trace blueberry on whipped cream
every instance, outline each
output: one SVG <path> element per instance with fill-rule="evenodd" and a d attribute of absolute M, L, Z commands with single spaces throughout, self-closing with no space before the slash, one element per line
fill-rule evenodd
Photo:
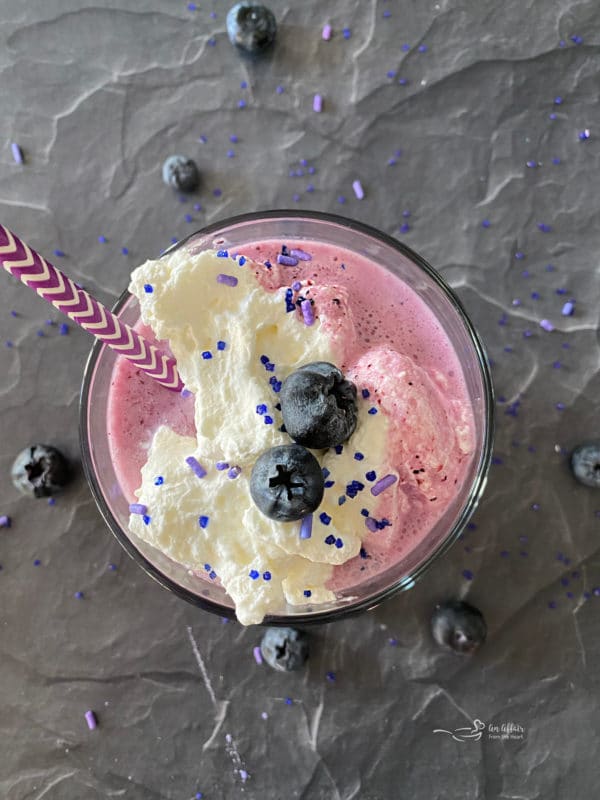
<path fill-rule="evenodd" d="M 299 444 L 314 449 L 322 449 L 342 444 L 354 433 L 357 423 L 357 389 L 353 383 L 345 379 L 343 374 L 334 364 L 320 361 L 306 364 L 290 374 L 283 384 L 280 397 L 284 424 L 290 437 Z"/>
<path fill-rule="evenodd" d="M 324 491 L 324 480 L 321 468 L 315 457 L 305 448 L 297 444 L 274 447 L 263 453 L 256 461 L 250 479 L 250 492 L 256 506 L 270 519 L 287 522 L 301 519 L 314 511 L 320 505 Z"/>

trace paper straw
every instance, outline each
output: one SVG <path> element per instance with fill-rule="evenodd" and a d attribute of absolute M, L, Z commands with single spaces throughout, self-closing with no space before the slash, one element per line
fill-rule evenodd
<path fill-rule="evenodd" d="M 4 269 L 29 287 L 80 326 L 133 363 L 166 388 L 180 392 L 184 385 L 179 376 L 175 359 L 161 351 L 126 324 L 122 322 L 111 312 L 28 246 L 6 228 L 0 224 L 0 264 Z"/>

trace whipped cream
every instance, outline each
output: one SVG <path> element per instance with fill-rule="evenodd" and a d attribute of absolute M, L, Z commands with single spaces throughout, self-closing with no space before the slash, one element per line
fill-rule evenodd
<path fill-rule="evenodd" d="M 181 249 L 159 261 L 148 261 L 132 273 L 130 290 L 140 301 L 142 319 L 160 339 L 168 340 L 186 388 L 194 393 L 197 438 L 183 437 L 164 427 L 156 431 L 142 475 L 142 485 L 135 494 L 148 511 L 146 516 L 131 514 L 130 531 L 192 570 L 205 572 L 210 580 L 220 580 L 235 603 L 237 616 L 242 624 L 260 623 L 267 613 L 285 613 L 285 605 L 326 603 L 335 597 L 326 586 L 334 566 L 358 555 L 368 519 L 375 520 L 377 498 L 371 495 L 368 474 L 374 471 L 382 478 L 390 423 L 385 413 L 368 414 L 369 404 L 359 398 L 358 429 L 342 447 L 313 453 L 327 471 L 324 500 L 313 515 L 312 537 L 300 540 L 300 522 L 278 522 L 265 517 L 253 503 L 249 490 L 250 473 L 257 457 L 268 448 L 292 442 L 280 429 L 283 420 L 277 406 L 279 385 L 298 365 L 321 360 L 339 364 L 341 335 L 353 335 L 348 315 L 343 314 L 347 293 L 343 287 L 331 287 L 320 295 L 312 286 L 315 322 L 306 326 L 299 310 L 289 312 L 289 288 L 266 291 L 257 280 L 254 271 L 266 269 L 250 260 L 208 251 L 192 255 Z M 386 490 L 387 501 L 400 506 L 398 482 Z M 207 473 L 200 479 L 185 460 L 193 456 Z M 347 488 L 355 480 L 362 486 L 348 497 Z M 257 413 L 257 406 L 267 406 L 267 413 Z M 232 466 L 240 470 L 236 477 L 230 477 Z M 230 468 L 216 469 L 225 462 Z"/>

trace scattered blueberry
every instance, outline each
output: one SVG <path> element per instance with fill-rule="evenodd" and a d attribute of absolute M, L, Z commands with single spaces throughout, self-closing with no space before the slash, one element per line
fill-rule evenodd
<path fill-rule="evenodd" d="M 574 477 L 581 483 L 586 486 L 593 488 L 600 488 L 600 442 L 593 442 L 580 445 L 574 449 L 571 455 L 571 467 Z"/>
<path fill-rule="evenodd" d="M 343 373 L 334 365 L 327 362 L 312 362 L 301 367 L 290 375 L 284 382 L 281 391 L 281 403 L 283 420 L 288 433 L 296 442 L 310 448 L 319 449 L 339 445 L 350 437 L 356 428 L 357 420 L 356 386 L 344 378 Z"/>
<path fill-rule="evenodd" d="M 454 600 L 450 600 L 436 605 L 431 621 L 432 636 L 439 645 L 451 649 L 460 654 L 471 654 L 486 640 L 487 628 L 484 618 L 480 611 L 466 602 Z"/>
<path fill-rule="evenodd" d="M 232 44 L 245 54 L 251 56 L 257 56 L 270 48 L 276 39 L 277 25 L 275 17 L 271 10 L 262 5 L 248 2 L 241 2 L 232 7 L 227 14 L 226 23 L 227 33 Z"/>
<path fill-rule="evenodd" d="M 314 511 L 320 505 L 324 491 L 324 481 L 320 465 L 314 456 L 305 448 L 297 444 L 274 447 L 264 452 L 255 463 L 250 479 L 250 493 L 256 505 L 267 517 L 280 521 L 292 521 L 301 519 Z"/>
<path fill-rule="evenodd" d="M 260 647 L 264 661 L 276 670 L 284 672 L 298 670 L 304 665 L 309 653 L 307 634 L 295 629 L 283 627 L 273 627 L 267 629 L 262 639 Z"/>
<path fill-rule="evenodd" d="M 67 484 L 69 477 L 69 467 L 65 458 L 55 447 L 39 444 L 28 447 L 20 452 L 12 465 L 11 476 L 15 487 L 24 494 L 36 497 L 48 497 L 60 491 Z"/>
<path fill-rule="evenodd" d="M 200 181 L 200 177 L 198 169 L 194 161 L 182 155 L 173 155 L 166 159 L 162 168 L 162 176 L 165 183 L 178 191 L 187 192 L 193 192 L 198 188 Z"/>

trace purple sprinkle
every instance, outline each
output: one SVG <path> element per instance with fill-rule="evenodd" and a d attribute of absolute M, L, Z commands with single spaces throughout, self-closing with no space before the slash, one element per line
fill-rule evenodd
<path fill-rule="evenodd" d="M 326 41 L 330 41 L 332 34 L 332 27 L 330 24 L 327 24 L 323 27 L 322 32 L 322 39 Z"/>
<path fill-rule="evenodd" d="M 198 519 L 198 521 L 200 528 L 205 529 L 208 527 L 209 521 L 209 517 L 206 515 L 201 515 Z"/>
<path fill-rule="evenodd" d="M 355 180 L 352 184 L 352 188 L 354 192 L 357 199 L 362 200 L 364 197 L 364 191 L 360 180 Z"/>
<path fill-rule="evenodd" d="M 224 274 L 222 273 L 217 276 L 217 282 L 224 284 L 231 287 L 234 287 L 238 285 L 238 278 L 232 275 Z"/>
<path fill-rule="evenodd" d="M 317 113 L 321 113 L 323 106 L 323 100 L 321 94 L 315 94 L 313 100 L 313 111 Z"/>
<path fill-rule="evenodd" d="M 253 580 L 254 580 L 258 579 L 260 574 L 256 569 L 252 569 L 249 573 L 249 577 Z"/>
<path fill-rule="evenodd" d="M 310 598 L 312 594 L 311 590 L 306 589 L 303 593 L 305 597 Z"/>
<path fill-rule="evenodd" d="M 307 193 L 313 193 L 315 190 L 315 188 L 313 184 L 312 183 L 307 185 L 306 190 Z"/>
<path fill-rule="evenodd" d="M 54 255 L 57 257 L 65 257 L 65 252 L 59 249 L 55 249 L 54 251 Z"/>
<path fill-rule="evenodd" d="M 298 292 L 302 287 L 302 286 L 301 282 L 297 281 L 295 281 L 291 286 L 292 290 Z"/>
<path fill-rule="evenodd" d="M 222 194 L 222 190 L 219 188 L 215 188 L 213 191 L 213 196 L 217 198 L 221 196 Z"/>
<path fill-rule="evenodd" d="M 276 93 L 278 94 L 282 94 L 285 92 L 285 88 L 281 85 L 278 85 L 276 88 Z"/>
<path fill-rule="evenodd" d="M 551 160 L 554 165 L 558 165 L 561 163 L 561 159 L 559 157 L 555 157 Z"/>
<path fill-rule="evenodd" d="M 418 51 L 422 53 L 426 52 L 428 49 L 427 45 L 423 44 L 422 44 L 418 47 Z"/>
<path fill-rule="evenodd" d="M 303 261 L 312 261 L 312 255 L 300 249 L 294 249 L 296 248 L 290 250 L 290 254 L 291 256 Z"/>
<path fill-rule="evenodd" d="M 579 133 L 579 138 L 582 142 L 590 138 L 591 134 L 589 129 L 585 129 Z"/>
<path fill-rule="evenodd" d="M 314 515 L 310 514 L 303 518 L 301 523 L 299 537 L 301 539 L 309 539 L 312 535 L 312 530 L 313 516 Z"/>
<path fill-rule="evenodd" d="M 11 526 L 11 519 L 10 517 L 6 515 L 2 515 L 1 517 L 0 515 L 0 528 L 10 528 Z"/>
<path fill-rule="evenodd" d="M 554 330 L 554 326 L 553 325 L 550 321 L 546 319 L 542 319 L 539 324 L 545 331 L 550 332 Z"/>
<path fill-rule="evenodd" d="M 401 233 L 406 233 L 410 231 L 410 225 L 407 223 L 403 223 L 400 227 L 399 229 Z"/>
<path fill-rule="evenodd" d="M 122 247 L 121 249 L 121 253 L 124 255 L 128 255 L 129 253 L 129 251 L 127 247 Z"/>
<path fill-rule="evenodd" d="M 343 34 L 344 39 L 350 39 L 352 34 L 351 35 L 351 30 L 348 28 L 344 28 L 342 32 Z"/>
<path fill-rule="evenodd" d="M 386 73 L 386 77 L 390 79 L 393 79 L 396 75 L 396 74 L 395 70 L 390 70 Z"/>
<path fill-rule="evenodd" d="M 212 569 L 209 573 L 209 579 L 214 580 L 217 576 L 215 571 L 213 570 Z"/>
<path fill-rule="evenodd" d="M 149 525 L 150 521 L 151 523 L 151 518 L 148 514 L 142 516 L 142 518 L 145 525 Z"/>
<path fill-rule="evenodd" d="M 522 260 L 525 258 L 525 254 L 521 251 L 517 251 L 514 256 L 516 260 Z"/>
<path fill-rule="evenodd" d="M 154 290 L 152 285 L 150 284 L 144 284 L 144 289 L 145 293 L 149 294 L 153 293 Z"/>
<path fill-rule="evenodd" d="M 190 397 L 193 393 L 188 389 L 184 387 L 181 391 L 181 397 L 186 398 Z"/>
<path fill-rule="evenodd" d="M 41 565 L 41 561 L 40 559 L 36 559 L 33 561 L 33 565 L 36 566 L 36 567 Z"/>
<path fill-rule="evenodd" d="M 407 78 L 401 77 L 403 78 L 399 78 L 398 83 L 400 85 L 404 86 L 408 85 L 409 82 Z"/>
<path fill-rule="evenodd" d="M 327 545 L 333 545 L 335 542 L 335 537 L 331 534 L 327 536 L 324 541 Z"/>
<path fill-rule="evenodd" d="M 538 166 L 538 162 L 533 160 L 529 160 L 526 162 L 526 166 L 529 168 L 535 168 Z"/>
<path fill-rule="evenodd" d="M 108 566 L 109 571 L 116 571 L 117 569 L 117 565 L 113 563 L 110 563 Z"/>
<path fill-rule="evenodd" d="M 218 340 L 217 343 L 217 347 L 218 351 L 222 351 L 226 349 L 226 342 L 222 340 Z"/>
<path fill-rule="evenodd" d="M 59 327 L 59 334 L 62 336 L 68 335 L 69 331 L 69 327 L 67 323 L 61 323 Z"/>
<path fill-rule="evenodd" d="M 474 576 L 473 572 L 471 570 L 465 569 L 462 573 L 463 577 L 467 580 L 472 580 Z"/>
<path fill-rule="evenodd" d="M 537 226 L 540 231 L 546 233 L 552 232 L 551 231 L 551 226 L 545 223 L 541 222 L 540 221 Z"/>
<path fill-rule="evenodd" d="M 564 316 L 570 316 L 573 314 L 574 310 L 574 302 L 572 299 L 564 304 L 560 313 Z"/>
<path fill-rule="evenodd" d="M 53 506 L 56 504 L 56 498 L 52 497 L 51 496 L 48 500 L 48 505 Z"/>
<path fill-rule="evenodd" d="M 133 503 L 129 505 L 129 510 L 131 514 L 144 515 L 147 513 L 147 506 L 143 504 L 139 503 Z"/>
<path fill-rule="evenodd" d="M 219 461 L 217 462 L 216 462 L 215 466 L 218 471 L 222 471 L 229 468 L 229 464 L 227 462 Z"/>
<path fill-rule="evenodd" d="M 268 425 L 271 424 L 273 424 L 273 418 L 269 415 L 265 415 L 264 418 L 264 423 Z"/>
<path fill-rule="evenodd" d="M 397 476 L 392 474 L 388 474 L 377 482 L 371 489 L 371 493 L 373 496 L 377 496 L 397 481 Z"/>
<path fill-rule="evenodd" d="M 23 152 L 20 146 L 14 141 L 11 145 L 11 150 L 14 161 L 18 164 L 24 164 L 24 157 Z"/>
<path fill-rule="evenodd" d="M 263 580 L 268 581 L 266 582 L 270 581 L 272 576 L 270 572 L 269 571 L 265 571 L 263 574 Z"/>
<path fill-rule="evenodd" d="M 558 606 L 557 605 L 555 601 L 550 601 L 548 604 L 548 608 L 550 609 L 554 609 Z"/>
<path fill-rule="evenodd" d="M 377 522 L 374 518 L 368 517 L 365 520 L 365 524 L 369 531 L 374 532 L 377 530 Z"/>
<path fill-rule="evenodd" d="M 191 214 L 190 215 L 189 213 L 184 216 L 185 222 L 190 223 L 192 223 L 193 222 L 193 218 Z"/>
<path fill-rule="evenodd" d="M 366 479 L 371 482 L 375 480 L 376 478 L 376 472 L 373 470 L 366 472 L 365 475 Z"/>
<path fill-rule="evenodd" d="M 263 663 L 262 655 L 261 650 L 259 646 L 255 646 L 253 649 L 253 653 L 256 663 L 260 665 L 261 664 Z"/>
<path fill-rule="evenodd" d="M 159 486 L 164 484 L 164 477 L 162 476 L 157 476 L 155 480 L 154 481 L 154 485 Z"/>
<path fill-rule="evenodd" d="M 319 518 L 322 524 L 328 526 L 331 522 L 331 518 L 326 512 L 322 512 L 319 516 Z"/>
<path fill-rule="evenodd" d="M 236 479 L 242 471 L 241 467 L 237 466 L 232 466 L 228 471 L 228 478 L 232 479 Z"/>
<path fill-rule="evenodd" d="M 200 464 L 194 456 L 190 456 L 185 459 L 185 461 L 197 477 L 201 478 L 205 477 L 207 473 L 203 466 Z"/>
<path fill-rule="evenodd" d="M 84 597 L 84 593 L 81 591 L 77 591 L 76 593 L 75 591 L 74 597 L 77 599 L 83 599 Z"/>
<path fill-rule="evenodd" d="M 315 319 L 313 309 L 310 300 L 305 300 L 301 302 L 301 309 L 305 325 L 309 326 L 313 325 Z"/>
<path fill-rule="evenodd" d="M 209 360 L 213 357 L 211 352 L 209 351 L 203 351 L 202 354 L 202 358 L 205 360 Z"/>
<path fill-rule="evenodd" d="M 286 255 L 278 254 L 276 259 L 277 263 L 286 266 L 296 266 L 298 263 L 298 259 L 292 256 Z"/>
<path fill-rule="evenodd" d="M 246 101 L 247 100 L 241 99 L 238 102 L 238 106 L 240 109 L 245 108 L 247 104 Z"/>
<path fill-rule="evenodd" d="M 97 726 L 97 718 L 95 713 L 92 709 L 85 712 L 85 719 L 89 730 L 94 730 Z"/>

